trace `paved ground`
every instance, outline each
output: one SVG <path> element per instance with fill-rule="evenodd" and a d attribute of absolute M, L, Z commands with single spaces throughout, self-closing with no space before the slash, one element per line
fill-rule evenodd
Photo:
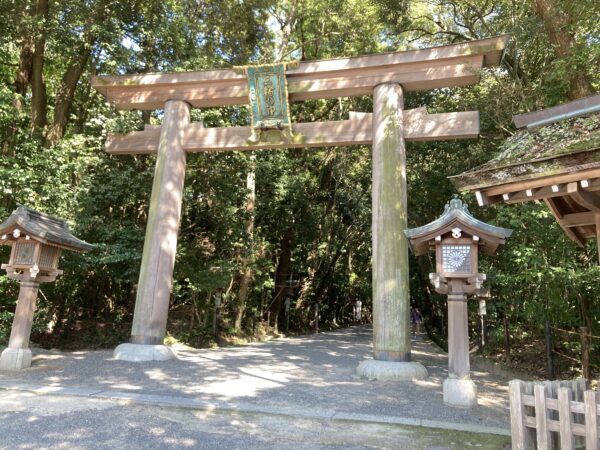
<path fill-rule="evenodd" d="M 413 344 L 413 357 L 429 369 L 430 379 L 419 382 L 383 382 L 358 379 L 354 374 L 357 364 L 371 354 L 371 329 L 366 327 L 356 327 L 335 332 L 237 347 L 214 349 L 181 349 L 179 361 L 131 363 L 112 360 L 111 351 L 90 351 L 67 353 L 55 351 L 36 351 L 32 367 L 19 373 L 0 372 L 0 388 L 22 390 L 6 392 L 2 395 L 25 396 L 24 391 L 51 392 L 55 394 L 80 396 L 79 403 L 86 406 L 85 412 L 72 411 L 60 413 L 97 422 L 110 433 L 109 423 L 124 414 L 132 419 L 119 424 L 120 429 L 130 427 L 133 435 L 144 435 L 144 428 L 160 427 L 163 422 L 168 424 L 163 435 L 184 439 L 190 433 L 190 442 L 205 442 L 203 438 L 191 435 L 207 433 L 206 442 L 223 438 L 222 448 L 237 448 L 236 439 L 242 439 L 239 448 L 263 448 L 266 442 L 274 448 L 287 448 L 276 435 L 272 434 L 273 441 L 262 442 L 263 435 L 250 433 L 244 439 L 245 430 L 278 428 L 265 420 L 286 422 L 299 442 L 317 448 L 328 445 L 348 447 L 349 443 L 309 438 L 303 434 L 307 430 L 317 430 L 316 436 L 334 435 L 337 439 L 344 434 L 338 427 L 354 431 L 366 427 L 391 427 L 410 441 L 412 433 L 426 436 L 444 435 L 439 448 L 465 448 L 470 439 L 463 436 L 461 446 L 452 447 L 453 435 L 430 428 L 464 430 L 505 435 L 509 434 L 507 392 L 507 380 L 484 372 L 474 372 L 473 377 L 479 388 L 479 406 L 469 411 L 443 405 L 441 384 L 446 374 L 446 355 L 430 342 L 418 341 Z M 198 428 L 199 421 L 190 418 L 210 411 L 218 429 L 223 429 L 223 423 L 231 420 L 231 414 L 249 414 L 253 419 L 243 419 L 237 433 L 219 434 Z M 21 423 L 32 413 L 26 408 L 13 414 L 0 413 L 0 427 Z M 160 417 L 174 413 L 178 411 L 193 427 L 181 425 L 181 420 L 162 421 Z M 507 441 L 504 436 L 491 447 L 484 442 L 484 448 L 502 448 Z M 429 427 L 424 435 L 423 428 L 394 426 L 385 424 L 420 425 Z M 427 448 L 432 443 L 423 442 L 420 447 L 391 446 L 387 448 Z M 369 432 L 367 436 L 376 437 L 379 433 Z M 93 411 L 97 406 L 102 410 L 102 414 Z M 359 447 L 367 444 L 355 439 Z M 153 414 L 152 407 L 162 412 Z M 64 417 L 54 425 L 59 426 Z"/>
<path fill-rule="evenodd" d="M 348 449 L 465 450 L 471 449 L 490 450 L 509 449 L 509 437 L 384 424 L 339 422 L 265 414 L 226 413 L 130 404 L 115 401 L 65 396 L 39 395 L 21 392 L 0 391 L 0 449 L 111 449 L 254 449 L 258 450 L 271 449 Z"/>

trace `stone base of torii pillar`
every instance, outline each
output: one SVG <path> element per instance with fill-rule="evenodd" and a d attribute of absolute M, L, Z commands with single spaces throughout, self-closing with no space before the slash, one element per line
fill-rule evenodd
<path fill-rule="evenodd" d="M 363 378 L 371 380 L 395 381 L 420 380 L 428 377 L 428 371 L 421 363 L 415 362 L 401 362 L 372 360 L 365 360 L 360 363 L 357 369 L 357 373 Z"/>
<path fill-rule="evenodd" d="M 372 235 L 373 337 L 373 360 L 362 361 L 357 368 L 357 374 L 363 378 L 397 381 L 428 378 L 428 372 L 422 364 L 411 360 L 409 285 L 408 241 L 404 233 L 407 227 L 407 190 L 403 108 L 403 87 L 397 83 L 383 83 L 375 87 L 373 97 L 372 190 Z"/>
<path fill-rule="evenodd" d="M 443 400 L 446 405 L 457 407 L 470 408 L 477 405 L 477 388 L 474 382 L 469 377 L 463 378 L 457 378 L 451 375 L 443 381 Z"/>
<path fill-rule="evenodd" d="M 137 362 L 144 361 L 162 361 L 176 358 L 176 354 L 171 348 L 165 345 L 147 345 L 127 343 L 123 343 L 116 347 L 113 353 L 113 357 L 118 360 Z"/>

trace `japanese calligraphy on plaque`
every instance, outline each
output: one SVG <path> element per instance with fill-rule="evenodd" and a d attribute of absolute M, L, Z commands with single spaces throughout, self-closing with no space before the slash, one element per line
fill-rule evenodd
<path fill-rule="evenodd" d="M 279 63 L 270 65 L 244 66 L 243 69 L 248 78 L 248 85 L 251 116 L 252 135 L 248 139 L 248 144 L 257 144 L 261 142 L 291 142 L 299 137 L 293 136 L 289 111 L 287 84 L 285 71 L 287 65 L 298 63 Z"/>

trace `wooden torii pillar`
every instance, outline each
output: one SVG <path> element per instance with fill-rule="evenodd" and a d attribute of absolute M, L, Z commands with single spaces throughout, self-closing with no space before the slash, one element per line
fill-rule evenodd
<path fill-rule="evenodd" d="M 168 359 L 174 355 L 162 343 L 165 334 L 183 186 L 186 152 L 337 146 L 373 143 L 373 263 L 374 363 L 361 364 L 360 374 L 372 378 L 403 379 L 426 375 L 426 369 L 410 362 L 410 346 L 407 242 L 403 232 L 407 228 L 405 141 L 476 138 L 479 132 L 478 112 L 428 114 L 424 108 L 403 110 L 404 92 L 478 83 L 482 67 L 498 65 L 509 36 L 502 36 L 480 40 L 419 50 L 319 61 L 301 62 L 298 68 L 287 70 L 287 78 L 290 101 L 366 95 L 374 95 L 374 113 L 353 113 L 348 120 L 295 124 L 292 129 L 306 138 L 301 143 L 248 145 L 246 141 L 251 134 L 250 127 L 204 128 L 203 124 L 189 122 L 189 108 L 248 104 L 247 77 L 228 69 L 188 72 L 94 77 L 92 85 L 119 109 L 165 109 L 163 124 L 123 136 L 108 136 L 106 151 L 114 155 L 158 153 L 136 303 L 131 341 L 118 347 L 115 352 L 115 358 L 130 360 Z"/>

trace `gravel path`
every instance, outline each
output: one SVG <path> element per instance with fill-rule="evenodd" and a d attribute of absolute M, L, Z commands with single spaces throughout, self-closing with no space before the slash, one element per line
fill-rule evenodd
<path fill-rule="evenodd" d="M 368 327 L 354 327 L 338 331 L 236 347 L 212 349 L 178 349 L 179 360 L 133 363 L 112 360 L 112 351 L 94 351 L 64 352 L 35 349 L 32 367 L 18 373 L 0 372 L 0 387 L 23 384 L 90 389 L 104 391 L 185 397 L 210 402 L 252 405 L 300 411 L 317 410 L 332 414 L 387 416 L 436 421 L 473 427 L 494 427 L 509 430 L 508 396 L 507 391 L 508 379 L 485 372 L 473 372 L 472 376 L 479 389 L 479 406 L 470 410 L 447 407 L 442 402 L 442 382 L 446 375 L 447 355 L 431 342 L 419 340 L 413 343 L 413 359 L 423 363 L 429 371 L 429 380 L 413 382 L 386 382 L 362 380 L 356 377 L 355 370 L 359 362 L 371 356 L 372 330 Z"/>
<path fill-rule="evenodd" d="M 37 395 L 31 393 L 0 391 L 0 449 L 111 449 L 255 449 L 259 450 L 336 449 L 451 450 L 509 450 L 511 441 L 508 437 L 382 424 L 337 422 L 275 415 L 213 412 L 128 404 L 124 402 L 65 396 Z"/>

